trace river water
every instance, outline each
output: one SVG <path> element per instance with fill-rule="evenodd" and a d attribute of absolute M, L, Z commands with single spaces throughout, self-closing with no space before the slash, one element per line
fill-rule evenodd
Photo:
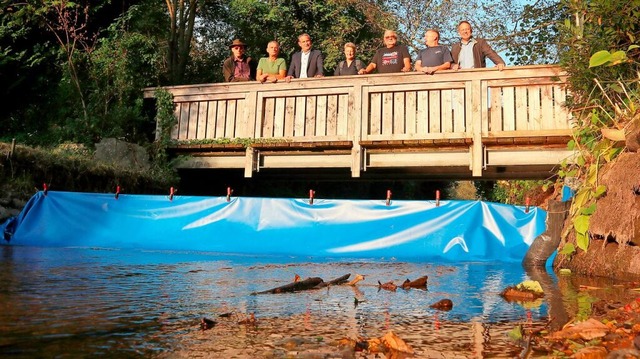
<path fill-rule="evenodd" d="M 51 248 L 0 246 L 0 355 L 14 357 L 123 357 L 286 358 L 334 358 L 353 357 L 335 344 L 342 338 L 377 338 L 391 331 L 408 343 L 420 358 L 515 357 L 522 351 L 521 345 L 509 339 L 507 333 L 519 324 L 542 327 L 552 311 L 562 320 L 562 311 L 550 301 L 558 298 L 557 278 L 544 273 L 526 273 L 519 263 L 413 263 L 381 258 L 336 261 L 311 258 L 235 256 L 208 253 L 113 250 L 94 248 Z M 250 295 L 255 292 L 291 283 L 296 274 L 303 278 L 320 277 L 327 281 L 349 273 L 366 275 L 355 287 L 344 285 L 295 293 Z M 507 302 L 498 294 L 507 286 L 516 284 L 533 276 L 544 284 L 546 299 L 528 306 Z M 428 290 L 417 289 L 389 291 L 378 288 L 377 281 L 399 283 L 428 275 Z M 451 311 L 439 311 L 428 306 L 445 297 L 455 303 Z M 216 322 L 212 329 L 201 331 L 200 322 L 205 317 Z M 359 354 L 358 358 L 375 358 Z"/>

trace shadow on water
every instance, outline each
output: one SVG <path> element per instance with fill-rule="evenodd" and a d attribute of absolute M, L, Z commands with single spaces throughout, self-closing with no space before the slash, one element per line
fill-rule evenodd
<path fill-rule="evenodd" d="M 248 358 L 313 357 L 343 357 L 335 342 L 344 338 L 376 338 L 391 330 L 406 341 L 421 358 L 515 357 L 523 348 L 508 338 L 507 333 L 520 323 L 542 329 L 552 317 L 551 325 L 560 325 L 586 309 L 579 304 L 581 292 L 576 277 L 557 277 L 543 270 L 524 270 L 519 264 L 491 263 L 412 263 L 381 259 L 326 261 L 312 258 L 231 256 L 210 253 L 154 252 L 78 248 L 3 247 L 0 266 L 0 354 L 16 357 L 89 356 Z M 290 283 L 296 274 L 303 278 L 318 276 L 328 280 L 347 274 L 364 274 L 367 278 L 356 286 L 337 286 L 295 293 L 256 295 L 250 293 Z M 530 306 L 507 302 L 498 295 L 507 286 L 516 284 L 526 279 L 538 280 L 546 292 L 545 300 Z M 378 288 L 377 281 L 399 283 L 429 275 L 428 289 L 386 291 Z M 443 298 L 451 299 L 454 304 L 452 311 L 438 311 L 428 306 Z M 200 321 L 204 316 L 217 322 L 211 330 L 200 331 Z M 255 324 L 240 324 L 252 315 L 256 318 Z M 607 282 L 606 288 L 616 287 Z"/>

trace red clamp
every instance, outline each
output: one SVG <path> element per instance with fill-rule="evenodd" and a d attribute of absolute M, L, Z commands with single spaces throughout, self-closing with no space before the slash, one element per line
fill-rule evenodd
<path fill-rule="evenodd" d="M 116 187 L 115 197 L 116 201 L 119 197 L 120 192 L 121 190 L 121 188 L 118 184 Z"/>
<path fill-rule="evenodd" d="M 229 202 L 230 202 L 230 198 L 232 193 L 233 193 L 233 189 L 231 187 L 227 187 L 226 201 Z"/>
<path fill-rule="evenodd" d="M 530 202 L 530 198 L 528 197 L 526 197 L 525 202 L 526 206 L 525 207 L 525 213 L 529 213 Z"/>
<path fill-rule="evenodd" d="M 177 191 L 177 190 L 173 188 L 175 187 L 170 187 L 169 196 L 169 200 L 172 201 L 174 197 L 174 196 Z"/>
<path fill-rule="evenodd" d="M 386 198 L 386 205 L 389 206 L 391 202 L 392 192 L 390 189 L 388 191 L 387 189 Z"/>
<path fill-rule="evenodd" d="M 43 183 L 43 194 L 46 196 L 48 193 L 48 187 L 46 183 Z"/>
<path fill-rule="evenodd" d="M 314 201 L 315 191 L 311 189 L 309 191 L 309 204 L 312 205 L 313 205 Z"/>
<path fill-rule="evenodd" d="M 440 190 L 436 190 L 436 207 L 439 207 L 440 201 Z"/>

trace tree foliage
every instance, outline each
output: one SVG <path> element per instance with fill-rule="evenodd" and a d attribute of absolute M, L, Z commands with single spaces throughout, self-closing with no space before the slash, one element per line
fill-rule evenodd
<path fill-rule="evenodd" d="M 574 183 L 576 194 L 570 211 L 575 235 L 576 247 L 586 251 L 589 245 L 589 220 L 596 207 L 598 198 L 606 193 L 607 188 L 599 183 L 599 173 L 602 166 L 614 160 L 623 149 L 616 141 L 605 136 L 608 130 L 622 130 L 636 117 L 637 109 L 640 105 L 640 91 L 638 73 L 640 69 L 640 49 L 636 43 L 640 37 L 640 0 L 635 0 L 626 3 L 603 0 L 584 1 L 566 0 L 563 3 L 571 17 L 567 17 L 561 29 L 564 47 L 560 53 L 561 65 L 569 75 L 568 82 L 571 96 L 567 103 L 575 117 L 574 139 L 569 143 L 570 149 L 575 149 L 578 154 L 573 164 L 565 164 L 559 174 L 562 181 Z"/>
<path fill-rule="evenodd" d="M 343 45 L 347 42 L 355 42 L 358 46 L 358 56 L 364 60 L 370 58 L 377 47 L 381 46 L 381 40 L 385 27 L 396 27 L 391 14 L 385 11 L 384 3 L 377 1 L 353 0 L 308 0 L 304 1 L 276 0 L 267 2 L 255 0 L 230 0 L 227 6 L 228 15 L 226 36 L 220 39 L 208 38 L 209 43 L 217 40 L 218 46 L 224 48 L 224 56 L 230 55 L 226 46 L 234 37 L 242 38 L 248 45 L 248 52 L 257 57 L 266 56 L 265 50 L 268 42 L 274 40 L 280 41 L 281 55 L 288 60 L 293 53 L 298 50 L 297 36 L 307 32 L 312 38 L 314 47 L 321 50 L 324 55 L 326 72 L 332 72 L 336 64 L 343 59 Z M 210 27 L 215 27 L 215 18 L 207 18 Z"/>
<path fill-rule="evenodd" d="M 3 85 L 1 93 L 9 103 L 1 117 L 6 126 L 0 136 L 15 136 L 27 143 L 55 143 L 65 141 L 92 143 L 101 137 L 114 136 L 134 140 L 149 138 L 150 123 L 142 114 L 142 89 L 147 86 L 221 81 L 221 64 L 229 54 L 228 44 L 235 38 L 242 38 L 248 45 L 248 53 L 256 57 L 265 56 L 266 43 L 274 39 L 281 42 L 282 56 L 289 60 L 292 53 L 298 50 L 297 35 L 308 32 L 313 38 L 314 46 L 324 52 L 326 73 L 330 74 L 342 56 L 344 42 L 355 42 L 358 46 L 358 57 L 367 63 L 381 44 L 383 31 L 388 28 L 398 30 L 404 41 L 415 49 L 422 47 L 422 37 L 427 28 L 436 27 L 442 30 L 444 43 L 451 43 L 457 36 L 455 28 L 459 20 L 472 20 L 475 34 L 489 39 L 499 51 L 511 46 L 522 50 L 526 47 L 511 42 L 514 34 L 525 37 L 534 29 L 550 23 L 554 0 L 537 0 L 528 10 L 505 0 L 493 2 L 479 0 L 457 3 L 447 0 L 269 0 L 166 0 L 162 5 L 154 0 L 127 0 L 115 3 L 109 0 L 53 1 L 23 0 L 7 2 L 0 11 L 0 78 Z M 548 61 L 546 56 L 534 57 L 535 47 L 519 51 L 513 56 L 535 62 Z M 542 35 L 535 35 L 531 43 L 543 39 Z M 547 40 L 554 34 L 546 32 Z"/>

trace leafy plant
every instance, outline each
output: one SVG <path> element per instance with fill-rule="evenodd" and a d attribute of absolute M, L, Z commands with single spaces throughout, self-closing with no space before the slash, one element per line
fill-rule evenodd
<path fill-rule="evenodd" d="M 575 194 L 569 215 L 573 226 L 567 228 L 563 234 L 565 239 L 573 229 L 576 240 L 575 247 L 570 243 L 566 243 L 561 253 L 572 255 L 577 248 L 586 251 L 590 245 L 589 228 L 591 215 L 595 212 L 597 199 L 605 195 L 608 189 L 598 182 L 599 173 L 603 165 L 613 161 L 624 149 L 616 140 L 603 135 L 607 129 L 622 130 L 636 111 L 638 100 L 637 84 L 638 54 L 638 46 L 633 44 L 639 34 L 638 22 L 640 14 L 629 14 L 627 5 L 600 0 L 590 2 L 565 2 L 575 15 L 574 21 L 567 19 L 563 28 L 564 37 L 567 47 L 562 54 L 562 65 L 569 75 L 569 85 L 572 97 L 568 100 L 568 106 L 572 108 L 575 118 L 573 140 L 569 142 L 568 148 L 578 153 L 573 163 L 564 162 L 558 174 L 561 181 L 573 184 Z M 611 48 L 613 49 L 596 51 L 594 49 Z M 619 50 L 615 47 L 624 47 L 628 50 Z"/>

